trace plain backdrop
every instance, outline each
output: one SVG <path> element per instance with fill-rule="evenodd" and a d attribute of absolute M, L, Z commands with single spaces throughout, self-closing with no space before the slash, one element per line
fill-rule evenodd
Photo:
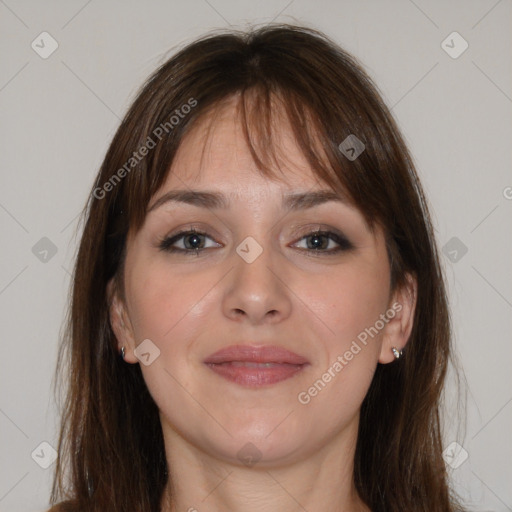
<path fill-rule="evenodd" d="M 456 428 L 453 418 L 447 417 L 445 447 L 457 442 L 455 452 L 447 450 L 448 468 L 458 491 L 475 510 L 512 511 L 512 404 L 511 365 L 512 289 L 511 254 L 512 200 L 511 145 L 512 137 L 511 22 L 512 4 L 510 0 L 411 1 L 248 0 L 126 1 L 106 0 L 28 1 L 0 0 L 0 133 L 1 155 L 0 215 L 1 235 L 0 300 L 1 333 L 0 460 L 0 511 L 42 511 L 47 506 L 53 465 L 41 468 L 51 462 L 51 446 L 56 446 L 58 419 L 51 386 L 76 245 L 77 219 L 113 134 L 142 82 L 174 49 L 214 28 L 243 28 L 273 21 L 304 24 L 321 30 L 360 59 L 394 113 L 413 154 L 430 201 L 449 288 L 457 351 L 467 380 L 467 422 L 465 431 Z"/>

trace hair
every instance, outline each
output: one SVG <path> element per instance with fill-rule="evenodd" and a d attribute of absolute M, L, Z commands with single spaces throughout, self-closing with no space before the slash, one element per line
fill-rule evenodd
<path fill-rule="evenodd" d="M 112 279 L 122 294 L 122 279 L 127 233 L 141 229 L 150 200 L 164 183 L 181 140 L 202 118 L 229 99 L 237 95 L 243 133 L 259 171 L 269 178 L 275 177 L 276 137 L 273 122 L 277 104 L 286 115 L 298 144 L 316 176 L 343 195 L 361 211 L 370 226 L 380 225 L 385 234 L 390 266 L 392 290 L 407 284 L 408 275 L 418 280 L 413 329 L 403 357 L 390 364 L 379 364 L 362 406 L 354 463 L 354 481 L 360 497 L 373 512 L 416 511 L 442 512 L 462 510 L 450 486 L 442 455 L 441 408 L 442 393 L 451 353 L 451 330 L 445 287 L 427 202 L 403 137 L 374 84 L 356 60 L 321 32 L 300 26 L 273 24 L 246 31 L 215 31 L 181 48 L 147 80 L 123 119 L 109 147 L 83 212 L 83 230 L 76 260 L 65 333 L 60 347 L 57 374 L 67 383 L 51 503 L 73 511 L 157 512 L 169 477 L 158 410 L 146 386 L 139 365 L 126 365 L 118 355 L 115 336 L 110 324 L 107 285 Z M 348 159 L 338 147 L 351 134 L 366 145 L 357 159 Z"/>

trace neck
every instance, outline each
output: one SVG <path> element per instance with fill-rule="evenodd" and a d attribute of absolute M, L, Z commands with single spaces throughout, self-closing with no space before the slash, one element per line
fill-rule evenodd
<path fill-rule="evenodd" d="M 214 458 L 187 442 L 171 429 L 163 429 L 170 477 L 162 503 L 162 512 L 219 512 L 227 510 L 242 510 L 246 512 L 295 512 L 302 509 L 311 512 L 334 510 L 346 512 L 370 512 L 358 496 L 353 481 L 353 466 L 357 428 L 357 421 L 355 427 L 344 432 L 308 457 L 285 466 L 261 461 L 249 467 Z"/>

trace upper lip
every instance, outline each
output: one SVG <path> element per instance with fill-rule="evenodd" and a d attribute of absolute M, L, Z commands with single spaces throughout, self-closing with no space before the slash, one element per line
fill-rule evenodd
<path fill-rule="evenodd" d="M 204 363 L 209 364 L 217 364 L 236 361 L 241 362 L 270 363 L 278 363 L 300 365 L 310 363 L 307 359 L 293 352 L 278 346 L 264 346 L 242 345 L 232 345 L 217 351 L 206 358 Z"/>

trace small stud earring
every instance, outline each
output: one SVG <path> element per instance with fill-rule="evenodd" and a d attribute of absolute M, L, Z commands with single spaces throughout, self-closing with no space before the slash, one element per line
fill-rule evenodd
<path fill-rule="evenodd" d="M 401 349 L 400 352 L 396 347 L 392 347 L 391 350 L 395 358 L 395 359 L 399 359 L 401 357 L 402 353 Z"/>
<path fill-rule="evenodd" d="M 124 361 L 125 358 L 125 349 L 124 345 L 121 349 L 121 356 Z"/>

